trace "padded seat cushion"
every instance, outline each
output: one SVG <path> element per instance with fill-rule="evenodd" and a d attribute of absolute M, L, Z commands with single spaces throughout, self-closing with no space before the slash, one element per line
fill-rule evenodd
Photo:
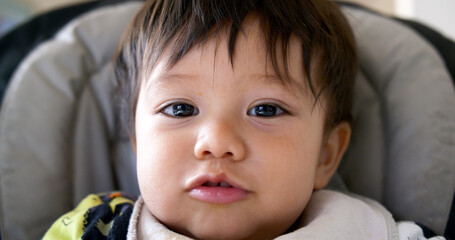
<path fill-rule="evenodd" d="M 102 8 L 84 15 L 71 22 L 53 38 L 42 44 L 25 59 L 10 81 L 0 114 L 0 209 L 3 238 L 8 239 L 39 239 L 46 229 L 62 214 L 72 209 L 87 193 L 110 191 L 116 189 L 138 194 L 135 172 L 134 154 L 130 145 L 128 139 L 116 139 L 112 97 L 112 68 L 111 59 L 122 33 L 142 4 L 138 2 L 132 2 Z"/>
<path fill-rule="evenodd" d="M 354 117 L 353 132 L 350 146 L 340 167 L 339 171 L 350 190 L 373 198 L 384 204 L 398 220 L 413 220 L 428 226 L 440 234 L 444 232 L 454 194 L 455 176 L 455 96 L 453 83 L 441 58 L 434 48 L 408 27 L 392 19 L 360 9 L 345 8 L 345 12 L 354 31 L 359 51 L 360 71 L 356 80 L 353 113 Z"/>

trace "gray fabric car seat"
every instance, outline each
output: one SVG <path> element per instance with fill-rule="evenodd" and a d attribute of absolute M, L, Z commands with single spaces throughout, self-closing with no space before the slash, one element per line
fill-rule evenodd
<path fill-rule="evenodd" d="M 355 87 L 355 100 L 353 108 L 355 119 L 351 144 L 339 171 L 350 190 L 374 198 L 382 203 L 399 219 L 409 219 L 423 223 L 440 233 L 444 233 L 444 228 L 448 217 L 455 184 L 455 128 L 454 87 L 446 67 L 433 47 L 406 26 L 391 19 L 358 9 L 346 10 L 356 36 L 360 57 L 360 69 Z"/>
<path fill-rule="evenodd" d="M 71 209 L 89 192 L 111 191 L 116 189 L 138 194 L 138 189 L 136 181 L 134 155 L 128 139 L 117 138 L 112 102 L 111 85 L 112 68 L 110 61 L 122 33 L 142 3 L 136 2 L 115 5 L 98 9 L 72 21 L 53 38 L 43 43 L 37 48 L 23 61 L 10 82 L 2 105 L 0 117 L 0 220 L 4 239 L 36 239 L 42 236 L 44 232 L 58 216 Z"/>
<path fill-rule="evenodd" d="M 134 153 L 128 139 L 121 134 L 113 101 L 113 70 L 110 60 L 122 33 L 142 3 L 130 2 L 100 8 L 75 19 L 61 30 L 56 36 L 42 44 L 25 59 L 9 83 L 0 114 L 0 222 L 3 239 L 37 239 L 63 213 L 70 210 L 88 193 L 119 190 L 139 195 L 136 181 Z M 360 69 L 355 85 L 354 120 L 351 144 L 339 170 L 339 175 L 349 190 L 376 199 L 387 207 L 397 219 L 417 221 L 428 226 L 440 234 L 444 233 L 454 193 L 455 179 L 455 95 L 453 83 L 440 57 L 432 46 L 407 27 L 388 18 L 357 8 L 343 7 L 353 28 L 360 52 Z"/>

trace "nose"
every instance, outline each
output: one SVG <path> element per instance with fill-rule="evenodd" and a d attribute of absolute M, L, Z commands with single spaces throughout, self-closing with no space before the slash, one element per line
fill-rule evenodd
<path fill-rule="evenodd" d="M 239 129 L 235 129 L 235 127 L 226 123 L 222 121 L 218 121 L 214 120 L 208 124 L 206 124 L 199 129 L 198 138 L 194 148 L 194 153 L 197 158 L 203 160 L 203 159 L 218 158 L 225 158 L 230 159 L 234 161 L 240 161 L 245 158 L 246 148 L 245 143 L 242 137 L 239 133 Z"/>

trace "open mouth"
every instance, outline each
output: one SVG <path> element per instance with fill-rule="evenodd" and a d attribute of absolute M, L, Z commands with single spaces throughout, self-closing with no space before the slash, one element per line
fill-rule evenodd
<path fill-rule="evenodd" d="M 203 184 L 202 185 L 202 186 L 211 187 L 219 187 L 228 188 L 232 188 L 233 186 L 228 183 L 224 181 L 218 182 L 217 183 L 215 182 L 209 181 Z"/>
<path fill-rule="evenodd" d="M 225 176 L 211 177 L 204 176 L 197 178 L 190 183 L 188 189 L 189 189 L 188 193 L 190 197 L 197 200 L 208 203 L 215 204 L 229 204 L 240 201 L 247 198 L 249 195 L 249 191 L 245 190 L 234 182 L 229 180 Z"/>

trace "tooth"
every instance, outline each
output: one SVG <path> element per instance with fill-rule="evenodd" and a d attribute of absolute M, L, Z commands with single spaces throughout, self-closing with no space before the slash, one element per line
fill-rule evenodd
<path fill-rule="evenodd" d="M 220 184 L 221 187 L 231 187 L 231 185 L 229 183 L 222 181 Z"/>
<path fill-rule="evenodd" d="M 219 184 L 209 181 L 206 185 L 210 187 L 215 187 Z"/>

